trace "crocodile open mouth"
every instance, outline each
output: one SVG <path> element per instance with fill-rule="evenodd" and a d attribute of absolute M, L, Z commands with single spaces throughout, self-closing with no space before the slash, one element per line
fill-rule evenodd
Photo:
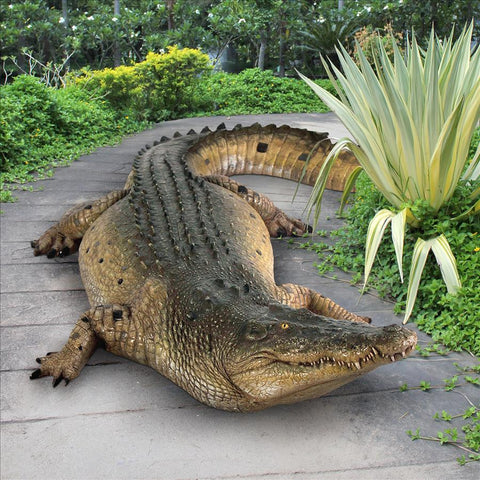
<path fill-rule="evenodd" d="M 321 357 L 313 361 L 303 361 L 299 362 L 285 361 L 281 360 L 282 363 L 286 363 L 293 366 L 313 367 L 316 368 L 324 366 L 336 366 L 347 367 L 353 369 L 360 370 L 368 364 L 375 363 L 379 360 L 387 362 L 394 362 L 407 357 L 414 348 L 414 345 L 410 345 L 400 352 L 384 354 L 372 346 L 368 353 L 359 358 L 352 360 L 347 359 L 343 360 L 329 356 Z"/>

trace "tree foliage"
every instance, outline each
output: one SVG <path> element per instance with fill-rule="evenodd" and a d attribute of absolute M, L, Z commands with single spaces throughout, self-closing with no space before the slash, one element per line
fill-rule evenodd
<path fill-rule="evenodd" d="M 396 32 L 405 33 L 414 29 L 420 41 L 427 39 L 432 23 L 440 37 L 447 35 L 454 23 L 461 27 L 480 13 L 479 3 L 468 0 L 455 0 L 448 2 L 437 0 L 343 0 L 344 7 L 338 11 L 338 0 L 160 0 L 112 0 L 105 2 L 90 0 L 25 0 L 19 2 L 4 0 L 0 4 L 0 45 L 4 77 L 10 74 L 32 73 L 43 64 L 63 64 L 63 59 L 70 56 L 64 67 L 79 68 L 87 65 L 96 69 L 143 61 L 149 51 L 158 52 L 172 45 L 191 48 L 200 48 L 214 60 L 229 52 L 237 69 L 256 66 L 273 70 L 281 75 L 296 66 L 309 73 L 317 75 L 322 71 L 319 59 L 319 52 L 325 56 L 334 55 L 334 48 L 339 42 L 348 48 L 356 29 L 366 26 L 381 28 L 390 23 Z M 27 49 L 31 57 L 21 52 Z M 38 63 L 32 66 L 32 56 Z"/>

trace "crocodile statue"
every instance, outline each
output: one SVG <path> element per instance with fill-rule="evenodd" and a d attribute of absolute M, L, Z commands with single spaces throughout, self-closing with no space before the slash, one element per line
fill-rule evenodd
<path fill-rule="evenodd" d="M 64 379 L 66 385 L 77 376 L 98 346 L 104 346 L 108 351 L 154 368 L 201 402 L 216 408 L 232 411 L 252 411 L 320 396 L 379 366 L 404 358 L 416 345 L 416 333 L 396 325 L 377 327 L 369 325 L 370 319 L 349 312 L 331 300 L 308 288 L 292 284 L 276 285 L 273 274 L 273 255 L 269 236 L 302 234 L 310 229 L 301 221 L 288 217 L 264 196 L 234 181 L 230 175 L 250 173 L 272 175 L 312 184 L 332 145 L 327 135 L 296 128 L 255 125 L 227 130 L 223 124 L 216 131 L 204 130 L 162 139 L 138 153 L 124 189 L 112 192 L 100 199 L 74 207 L 32 244 L 35 255 L 64 256 L 79 250 L 80 273 L 92 308 L 81 314 L 63 350 L 36 359 L 41 366 L 31 374 L 31 379 L 52 375 L 54 388 Z M 328 188 L 341 189 L 349 173 L 358 164 L 353 156 L 346 151 L 328 179 Z"/>

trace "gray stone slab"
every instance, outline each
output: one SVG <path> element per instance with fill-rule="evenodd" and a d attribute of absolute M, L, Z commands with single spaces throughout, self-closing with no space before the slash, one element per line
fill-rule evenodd
<path fill-rule="evenodd" d="M 37 292 L 60 291 L 83 290 L 83 286 L 79 274 L 78 264 L 74 263 L 53 263 L 38 265 L 34 269 L 34 265 L 29 264 L 11 265 L 2 269 L 0 277 L 2 292 L 8 293 L 23 292 Z"/>
<path fill-rule="evenodd" d="M 60 204 L 43 206 L 40 208 L 35 208 L 34 204 L 30 205 L 17 203 L 2 204 L 1 208 L 3 211 L 2 222 L 9 221 L 11 215 L 15 215 L 19 219 L 28 219 L 32 221 L 43 221 L 56 222 L 62 216 L 66 209 L 70 208 L 75 203 L 74 199 L 72 203 L 62 205 Z M 35 193 L 27 192 L 30 196 Z"/>
<path fill-rule="evenodd" d="M 34 257 L 30 241 L 39 237 L 53 222 L 48 222 L 44 228 L 40 228 L 30 239 L 18 242 L 5 242 L 1 245 L 0 252 L 0 264 L 7 270 L 9 265 L 15 265 L 24 264 L 37 265 L 44 264 L 49 265 L 53 264 L 76 263 L 78 255 L 77 253 L 73 254 L 70 256 L 62 258 L 49 259 L 45 256 Z"/>
<path fill-rule="evenodd" d="M 46 205 L 54 205 L 52 206 L 61 205 L 65 210 L 69 205 L 73 205 L 87 201 L 92 201 L 101 197 L 108 193 L 111 189 L 108 185 L 105 188 L 99 191 L 92 191 L 86 188 L 86 191 L 79 192 L 71 191 L 55 191 L 51 189 L 38 192 L 34 195 L 36 196 L 28 195 L 23 199 L 24 205 L 29 206 L 34 206 L 40 208 Z"/>
<path fill-rule="evenodd" d="M 405 431 L 418 421 L 428 421 L 423 396 L 414 391 L 407 397 L 389 393 L 356 396 L 353 403 L 349 396 L 319 399 L 294 406 L 283 406 L 250 415 L 228 414 L 201 406 L 163 407 L 159 405 L 146 408 L 140 406 L 151 401 L 139 396 L 139 408 L 134 411 L 122 411 L 122 398 L 118 399 L 119 405 L 104 399 L 100 380 L 91 387 L 87 403 L 94 404 L 103 398 L 105 410 L 94 413 L 63 416 L 60 411 L 54 418 L 27 422 L 5 422 L 2 438 L 2 471 L 5 478 L 154 478 L 158 479 L 221 478 L 280 475 L 284 478 L 294 478 L 294 472 L 309 473 L 326 473 L 340 471 L 395 469 L 411 465 L 408 478 L 415 478 L 416 466 L 438 463 L 437 445 L 425 443 L 421 447 L 406 436 Z M 459 472 L 454 459 L 458 452 L 447 448 L 443 455 L 452 462 L 443 466 L 446 471 Z M 35 462 L 13 462 L 17 451 L 32 452 Z M 470 468 L 464 468 L 460 478 L 475 478 Z M 51 393 L 43 400 L 48 403 L 61 401 Z M 57 395 L 74 395 L 62 388 Z M 395 425 L 394 436 L 385 434 Z M 137 387 L 147 386 L 140 377 Z"/>
<path fill-rule="evenodd" d="M 65 324 L 71 325 L 81 313 L 89 308 L 89 304 L 84 289 L 72 291 L 49 291 L 14 293 L 1 293 L 0 300 L 1 324 L 4 327 L 13 327 L 34 325 Z"/>
<path fill-rule="evenodd" d="M 51 221 L 52 222 L 40 221 L 26 221 L 18 220 L 16 221 L 7 221 L 3 222 L 0 232 L 0 239 L 3 245 L 7 243 L 22 242 L 28 242 L 33 239 L 38 237 L 41 233 L 51 226 L 52 226 L 57 222 Z"/>

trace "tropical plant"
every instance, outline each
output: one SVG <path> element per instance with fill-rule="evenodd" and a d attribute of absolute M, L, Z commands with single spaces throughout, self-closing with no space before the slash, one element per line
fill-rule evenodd
<path fill-rule="evenodd" d="M 470 50 L 472 31 L 472 26 L 464 29 L 455 42 L 452 35 L 443 41 L 435 37 L 433 30 L 426 51 L 419 48 L 414 35 L 404 57 L 393 41 L 394 59 L 390 60 L 382 43 L 378 42 L 375 68 L 371 66 L 361 49 L 358 49 L 359 67 L 342 46 L 338 52 L 343 72 L 331 65 L 341 87 L 334 80 L 332 71 L 324 60 L 324 65 L 338 90 L 339 99 L 302 75 L 301 76 L 327 105 L 336 112 L 356 141 L 346 138 L 339 141 L 319 175 L 310 200 L 310 208 L 317 218 L 328 172 L 341 149 L 348 148 L 355 154 L 361 166 L 393 208 L 380 210 L 370 222 L 366 243 L 364 280 L 366 284 L 380 242 L 386 227 L 390 223 L 401 278 L 403 282 L 402 264 L 404 237 L 406 224 L 417 229 L 425 218 L 435 216 L 444 203 L 450 199 L 461 179 L 474 181 L 480 175 L 480 147 L 471 164 L 467 165 L 469 145 L 480 115 L 480 48 L 472 54 Z M 418 237 L 414 250 L 410 272 L 404 323 L 408 320 L 415 302 L 418 286 L 428 253 L 432 250 L 440 267 L 443 279 L 450 293 L 455 293 L 461 285 L 456 266 L 456 262 L 446 237 L 442 234 L 426 240 Z M 476 188 L 471 195 L 472 206 L 461 215 L 466 216 L 480 213 L 480 188 Z"/>
<path fill-rule="evenodd" d="M 339 44 L 347 46 L 354 34 L 360 27 L 364 19 L 362 15 L 358 14 L 353 10 L 347 9 L 339 10 L 331 9 L 329 10 L 325 9 L 320 16 L 304 26 L 307 27 L 300 32 L 303 48 L 319 54 L 324 57 L 328 58 L 335 66 L 339 66 L 339 61 L 337 48 Z"/>

